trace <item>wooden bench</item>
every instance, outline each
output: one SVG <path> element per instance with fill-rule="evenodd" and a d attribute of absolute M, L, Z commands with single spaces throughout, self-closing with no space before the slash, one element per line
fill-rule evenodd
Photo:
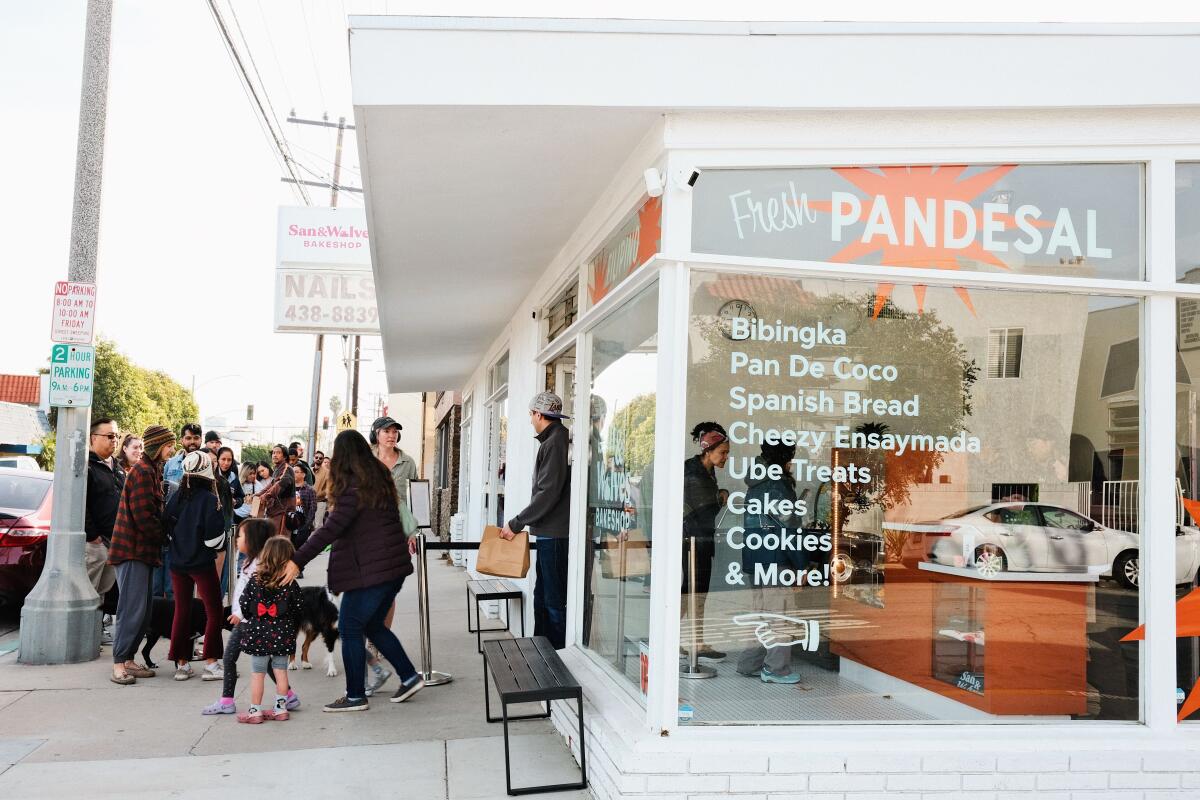
<path fill-rule="evenodd" d="M 467 582 L 467 610 L 468 632 L 474 632 L 477 636 L 477 652 L 482 653 L 482 623 L 481 604 L 486 601 L 495 600 L 504 600 L 506 605 L 505 628 L 488 629 L 499 631 L 511 631 L 511 600 L 520 600 L 521 636 L 525 636 L 524 613 L 524 593 L 520 588 L 506 580 L 498 579 L 482 579 Z M 475 626 L 472 628 L 471 611 L 473 605 L 475 609 Z"/>
<path fill-rule="evenodd" d="M 484 668 L 485 715 L 488 722 L 502 721 L 504 725 L 506 787 L 508 795 L 583 789 L 587 787 L 585 728 L 584 724 L 581 686 L 567 669 L 547 638 L 538 636 L 526 638 L 489 640 L 483 644 Z M 581 780 L 577 783 L 512 788 L 508 724 L 510 720 L 549 718 L 551 701 L 576 699 L 579 716 L 579 744 Z M 521 716 L 508 716 L 509 703 L 546 702 L 546 712 Z M 494 680 L 502 708 L 501 717 L 492 717 L 490 707 L 489 672 Z"/>

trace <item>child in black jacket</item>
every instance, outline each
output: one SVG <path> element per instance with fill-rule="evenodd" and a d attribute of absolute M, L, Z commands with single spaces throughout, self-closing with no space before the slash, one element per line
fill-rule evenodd
<path fill-rule="evenodd" d="M 259 556 L 258 571 L 250 580 L 240 598 L 241 614 L 241 649 L 252 656 L 251 704 L 248 712 L 237 716 L 240 723 L 258 724 L 266 720 L 285 721 L 290 717 L 287 708 L 288 681 L 287 664 L 289 655 L 295 652 L 296 637 L 302 601 L 300 587 L 294 582 L 283 585 L 284 566 L 289 563 L 294 551 L 288 539 L 273 537 L 266 542 Z M 267 669 L 272 670 L 276 684 L 276 696 L 273 708 L 263 710 L 262 705 Z"/>

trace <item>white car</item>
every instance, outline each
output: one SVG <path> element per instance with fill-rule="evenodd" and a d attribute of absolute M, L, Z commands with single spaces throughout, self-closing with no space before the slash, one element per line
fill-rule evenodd
<path fill-rule="evenodd" d="M 1097 572 L 1104 577 L 1111 577 L 1127 588 L 1136 588 L 1140 583 L 1139 534 L 1105 527 L 1076 511 L 1052 505 L 1023 502 L 1006 502 L 971 508 L 937 521 L 922 523 L 884 523 L 885 528 L 908 533 L 907 552 L 919 550 L 921 557 L 950 566 L 973 566 L 982 574 L 989 575 L 1001 571 L 1030 572 Z M 1183 527 L 1176 530 L 1176 583 L 1190 583 L 1200 570 L 1200 528 Z"/>

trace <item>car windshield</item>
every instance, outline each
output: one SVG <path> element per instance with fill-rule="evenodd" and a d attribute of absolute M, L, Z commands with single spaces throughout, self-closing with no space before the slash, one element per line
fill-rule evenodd
<path fill-rule="evenodd" d="M 28 512 L 35 510 L 40 506 L 51 485 L 50 481 L 39 478 L 16 474 L 0 475 L 0 508 L 4 508 Z"/>
<path fill-rule="evenodd" d="M 954 519 L 959 518 L 976 513 L 977 512 L 986 507 L 986 506 L 981 505 L 968 508 L 954 513 L 947 516 L 946 519 Z"/>

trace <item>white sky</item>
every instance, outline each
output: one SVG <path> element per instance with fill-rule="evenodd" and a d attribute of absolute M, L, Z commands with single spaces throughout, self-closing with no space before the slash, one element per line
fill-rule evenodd
<path fill-rule="evenodd" d="M 256 424 L 278 426 L 267 438 L 280 438 L 307 425 L 313 337 L 271 333 L 276 208 L 299 200 L 279 179 L 281 170 L 241 88 L 204 0 L 116 0 L 99 269 L 98 329 L 139 364 L 167 371 L 186 386 L 194 379 L 203 414 L 241 422 L 247 402 L 256 405 Z M 1128 3 L 1062 0 L 1012 0 L 1002 3 L 964 3 L 959 0 L 817 0 L 810 2 L 627 0 L 425 0 L 232 0 L 232 5 L 281 122 L 293 107 L 301 117 L 352 115 L 344 14 L 379 13 L 772 20 L 1200 22 L 1200 4 L 1157 0 Z M 35 3 L 5 2 L 0 10 L 0 149 L 5 154 L 7 190 L 0 194 L 4 345 L 0 348 L 0 372 L 32 373 L 45 364 L 49 349 L 49 316 L 53 282 L 65 277 L 69 239 L 85 1 L 41 0 Z M 323 176 L 331 170 L 332 132 L 282 123 L 298 161 Z M 369 412 L 372 394 L 386 392 L 378 340 L 368 340 L 359 401 Z M 340 340 L 327 339 L 322 414 L 332 393 L 345 398 Z M 354 139 L 348 135 L 342 182 L 359 185 Z M 328 202 L 327 192 L 310 188 L 315 203 Z M 218 0 L 231 26 L 230 0 Z M 361 202 L 342 193 L 343 206 Z"/>

